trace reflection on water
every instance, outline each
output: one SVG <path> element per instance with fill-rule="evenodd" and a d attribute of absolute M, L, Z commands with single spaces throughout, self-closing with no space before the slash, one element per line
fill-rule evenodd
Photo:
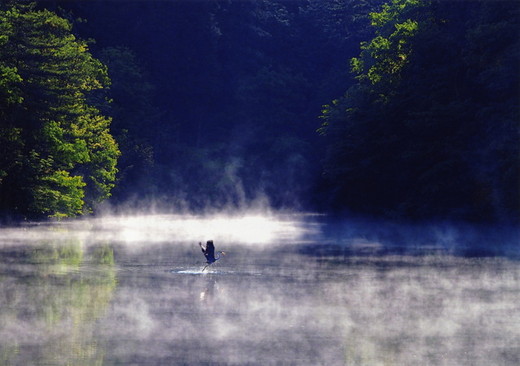
<path fill-rule="evenodd" d="M 114 268 L 113 250 L 109 246 L 100 244 L 85 250 L 79 241 L 68 241 L 57 243 L 42 240 L 41 244 L 34 246 L 18 246 L 6 248 L 1 251 L 0 278 L 0 365 L 30 365 L 34 364 L 57 365 L 91 365 L 102 364 L 104 349 L 94 335 L 96 320 L 103 317 L 116 287 L 116 276 Z"/>
<path fill-rule="evenodd" d="M 203 235 L 197 236 L 196 229 L 210 223 L 209 219 L 174 222 L 176 217 L 161 216 L 156 225 L 150 217 L 128 222 L 113 220 L 111 228 L 98 221 L 9 229 L 0 241 L 0 365 L 209 365 L 292 365 L 520 365 L 520 263 L 502 256 L 469 257 L 433 251 L 419 255 L 386 253 L 372 240 L 353 238 L 348 249 L 335 245 L 333 240 L 317 236 L 315 223 L 308 218 L 281 217 L 278 224 L 275 217 L 257 221 L 267 235 L 247 240 L 227 231 L 246 224 L 238 218 L 225 224 L 208 225 Z M 202 272 L 204 261 L 197 242 L 213 238 L 218 250 L 226 250 L 227 256 Z M 172 237 L 183 222 L 188 227 L 177 236 Z"/>

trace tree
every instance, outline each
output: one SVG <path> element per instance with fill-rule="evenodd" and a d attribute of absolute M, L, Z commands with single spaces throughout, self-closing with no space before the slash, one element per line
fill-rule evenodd
<path fill-rule="evenodd" d="M 324 108 L 321 133 L 327 136 L 329 146 L 325 169 L 332 198 L 341 207 L 363 212 L 410 218 L 453 218 L 469 220 L 516 220 L 520 217 L 518 128 L 519 114 L 516 104 L 520 96 L 517 66 L 520 60 L 517 32 L 520 18 L 517 5 L 511 2 L 479 2 L 465 3 L 427 2 L 411 0 L 393 0 L 371 15 L 376 34 L 372 40 L 362 43 L 360 56 L 352 59 L 351 66 L 359 81 L 345 95 Z"/>
<path fill-rule="evenodd" d="M 113 191 L 113 199 L 121 201 L 138 192 L 144 196 L 154 191 L 156 184 L 153 180 L 154 154 L 152 142 L 159 126 L 159 113 L 153 104 L 154 86 L 148 81 L 147 76 L 135 53 L 127 47 L 105 47 L 99 53 L 99 59 L 107 66 L 111 83 L 110 88 L 106 90 L 106 96 L 110 96 L 111 102 L 106 107 L 106 113 L 112 117 L 111 131 L 118 142 L 121 154 L 118 164 L 119 172 L 116 186 Z"/>
<path fill-rule="evenodd" d="M 360 80 L 368 79 L 372 85 L 395 82 L 399 79 L 402 68 L 409 62 L 409 57 L 412 51 L 410 40 L 417 33 L 419 25 L 418 20 L 420 11 L 424 4 L 423 0 L 394 0 L 383 5 L 381 11 L 370 13 L 371 25 L 376 28 L 376 36 L 368 42 L 361 42 L 361 56 L 350 59 L 352 70 Z"/>
<path fill-rule="evenodd" d="M 47 10 L 36 11 L 33 5 L 16 5 L 0 8 L 0 69 L 2 76 L 0 83 L 0 120 L 2 131 L 2 142 L 6 142 L 11 152 L 1 160 L 1 171 L 0 193 L 2 209 L 26 215 L 72 216 L 90 211 L 95 203 L 108 197 L 114 185 L 119 149 L 109 131 L 110 119 L 102 115 L 97 107 L 89 102 L 89 95 L 109 84 L 106 67 L 89 53 L 87 43 L 77 39 L 71 32 L 72 26 L 68 21 Z"/>

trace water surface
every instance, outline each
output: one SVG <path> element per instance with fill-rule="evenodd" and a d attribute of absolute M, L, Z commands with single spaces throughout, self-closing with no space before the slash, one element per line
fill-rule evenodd
<path fill-rule="evenodd" d="M 152 215 L 143 217 L 113 218 L 1 229 L 0 246 L 0 365 L 461 365 L 520 365 L 520 266 L 517 258 L 506 255 L 464 255 L 446 247 L 445 242 L 431 242 L 405 250 L 397 248 L 395 235 L 391 245 L 355 233 L 335 230 L 334 235 L 325 235 L 319 217 L 298 215 L 198 216 Z M 214 239 L 218 250 L 225 250 L 227 255 L 203 272 L 204 259 L 197 242 Z"/>

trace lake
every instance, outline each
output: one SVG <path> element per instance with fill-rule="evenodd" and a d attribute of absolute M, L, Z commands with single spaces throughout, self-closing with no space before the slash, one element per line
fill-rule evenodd
<path fill-rule="evenodd" d="M 484 232 L 446 225 L 409 227 L 343 220 L 331 223 L 326 217 L 315 215 L 264 213 L 209 214 L 204 216 L 174 214 L 121 216 L 43 224 L 30 224 L 0 229 L 0 365 L 455 365 L 520 365 L 520 266 L 517 236 L 490 228 Z M 205 260 L 197 243 L 212 239 L 226 255 L 203 271 Z"/>

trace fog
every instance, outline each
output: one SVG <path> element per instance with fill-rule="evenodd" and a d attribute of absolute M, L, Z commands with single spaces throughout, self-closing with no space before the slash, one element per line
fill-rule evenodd
<path fill-rule="evenodd" d="M 345 219 L 334 221 L 325 216 L 253 211 L 237 213 L 125 215 L 0 229 L 0 364 L 13 365 L 143 365 L 208 365 L 518 365 L 520 361 L 520 271 L 514 231 L 443 225 L 410 226 Z M 205 260 L 197 244 L 211 239 L 226 255 L 202 272 Z M 501 249 L 487 252 L 472 252 L 467 248 L 477 244 Z"/>
<path fill-rule="evenodd" d="M 120 243 L 131 246 L 148 246 L 152 244 L 170 242 L 203 241 L 210 239 L 219 241 L 246 245 L 263 246 L 277 242 L 301 242 L 307 237 L 313 237 L 319 234 L 319 223 L 310 220 L 317 215 L 308 215 L 285 213 L 276 213 L 254 210 L 235 213 L 181 214 L 135 214 L 103 216 L 96 218 L 58 222 L 26 224 L 19 228 L 0 228 L 1 236 L 0 245 L 8 245 L 14 242 L 33 243 L 39 243 L 42 239 L 63 240 L 73 238 L 82 240 L 87 244 L 102 241 L 108 241 Z"/>

